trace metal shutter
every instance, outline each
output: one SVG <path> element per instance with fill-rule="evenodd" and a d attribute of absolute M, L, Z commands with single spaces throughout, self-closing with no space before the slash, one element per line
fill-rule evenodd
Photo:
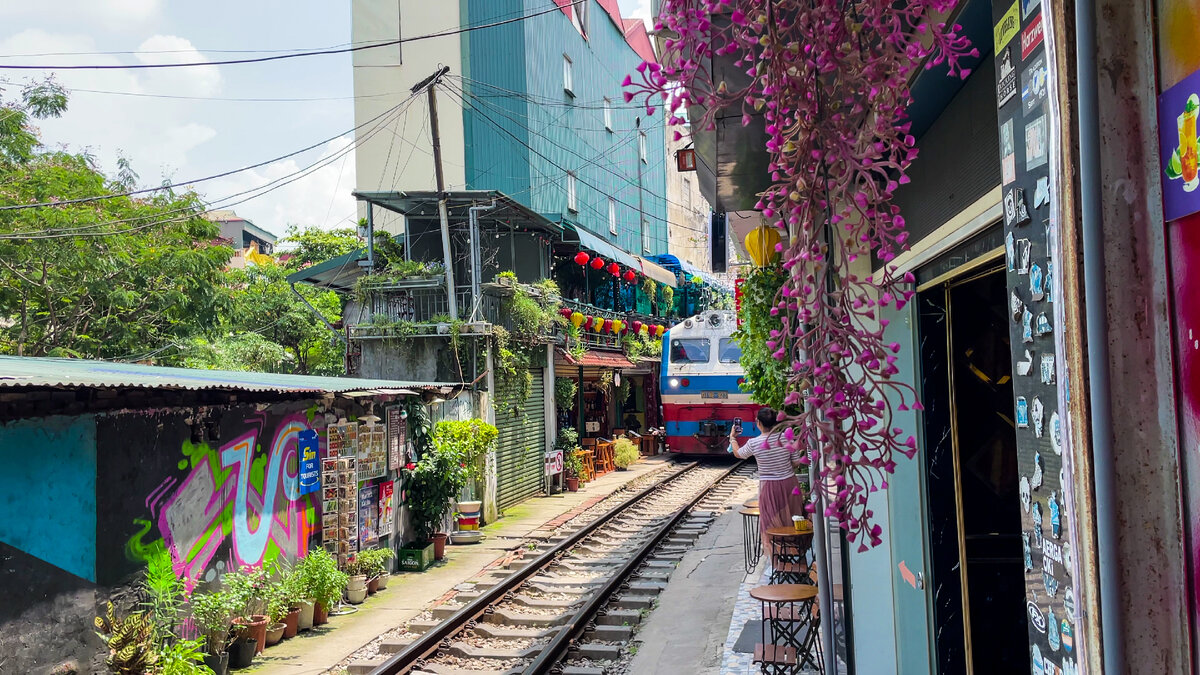
<path fill-rule="evenodd" d="M 530 370 L 533 380 L 531 393 L 522 410 L 496 409 L 496 425 L 499 432 L 497 446 L 497 507 L 502 509 L 524 500 L 542 491 L 543 485 L 545 439 L 544 386 L 544 371 L 540 368 Z"/>

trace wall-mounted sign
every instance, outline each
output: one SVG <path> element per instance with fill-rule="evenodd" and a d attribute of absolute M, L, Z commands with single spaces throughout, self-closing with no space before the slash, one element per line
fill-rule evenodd
<path fill-rule="evenodd" d="M 320 476 L 319 441 L 317 430 L 306 429 L 298 433 L 298 454 L 300 458 L 299 475 L 298 474 L 299 487 L 298 494 L 303 495 L 318 491 L 321 485 Z"/>
<path fill-rule="evenodd" d="M 564 466 L 564 458 L 562 449 L 555 449 L 545 453 L 544 461 L 545 467 L 545 475 L 552 476 L 563 472 Z"/>
<path fill-rule="evenodd" d="M 397 470 L 406 463 L 407 427 L 406 414 L 401 406 L 391 406 L 386 409 L 386 423 L 388 454 L 388 469 Z"/>
<path fill-rule="evenodd" d="M 1167 221 L 1175 220 L 1200 211 L 1200 168 L 1200 141 L 1197 136 L 1197 117 L 1200 112 L 1200 71 L 1196 71 L 1160 95 L 1158 101 L 1158 110 L 1160 158 L 1166 178 L 1163 182 L 1163 194 L 1164 216 Z"/>
<path fill-rule="evenodd" d="M 696 171 L 696 158 L 694 149 L 683 149 L 676 152 L 677 168 L 678 172 L 692 172 Z"/>
<path fill-rule="evenodd" d="M 1026 27 L 1021 34 L 1021 38 L 1022 60 L 1026 59 L 1043 40 L 1044 36 L 1044 28 L 1041 14 L 1039 13 Z"/>
<path fill-rule="evenodd" d="M 1004 48 L 1008 43 L 1020 30 L 1020 0 L 1014 0 L 1011 7 L 1002 15 L 1001 19 L 994 27 L 994 47 L 997 52 Z"/>

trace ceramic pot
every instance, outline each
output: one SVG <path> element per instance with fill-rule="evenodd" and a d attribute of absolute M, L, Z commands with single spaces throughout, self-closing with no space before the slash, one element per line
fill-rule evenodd
<path fill-rule="evenodd" d="M 321 603 L 317 603 L 314 605 L 313 616 L 313 625 L 322 625 L 328 623 L 328 609 Z"/>
<path fill-rule="evenodd" d="M 349 578 L 345 590 L 345 596 L 347 601 L 351 604 L 359 604 L 363 602 L 367 595 L 367 580 L 365 575 L 354 575 Z"/>
<path fill-rule="evenodd" d="M 286 625 L 283 621 L 269 626 L 268 626 L 265 637 L 267 646 L 272 646 L 279 643 L 281 641 L 286 630 Z"/>
<path fill-rule="evenodd" d="M 315 604 L 309 601 L 302 601 L 300 604 L 300 609 L 297 623 L 299 631 L 308 630 L 312 628 L 314 621 L 314 614 Z"/>
<path fill-rule="evenodd" d="M 387 572 L 383 572 L 377 579 L 378 583 L 378 589 L 381 590 L 386 589 L 391 575 Z"/>
<path fill-rule="evenodd" d="M 285 639 L 295 637 L 298 631 L 299 616 L 301 612 L 301 610 L 298 606 L 294 608 L 290 609 L 285 618 L 285 631 L 283 636 Z"/>
<path fill-rule="evenodd" d="M 255 640 L 247 638 L 239 638 L 229 645 L 228 650 L 228 668 L 233 669 L 247 668 L 251 665 L 257 652 L 257 645 Z"/>
<path fill-rule="evenodd" d="M 229 652 L 223 652 L 217 655 L 206 654 L 203 658 L 203 662 L 205 666 L 212 670 L 215 675 L 226 675 L 229 665 Z"/>
<path fill-rule="evenodd" d="M 373 577 L 368 580 L 367 585 L 367 590 L 368 594 L 372 595 L 376 593 L 379 589 L 379 577 Z"/>
<path fill-rule="evenodd" d="M 268 617 L 264 615 L 253 615 L 248 618 L 244 617 L 240 617 L 234 621 L 241 629 L 241 634 L 255 641 L 256 645 L 256 654 L 261 652 L 265 649 L 266 643 L 266 633 L 268 621 Z"/>
<path fill-rule="evenodd" d="M 579 489 L 579 479 L 576 477 L 567 477 L 566 480 L 566 484 L 568 491 L 573 492 L 577 492 Z"/>
<path fill-rule="evenodd" d="M 439 532 L 432 535 L 431 540 L 434 544 L 434 556 L 435 560 L 443 560 L 445 556 L 445 550 L 448 534 Z"/>

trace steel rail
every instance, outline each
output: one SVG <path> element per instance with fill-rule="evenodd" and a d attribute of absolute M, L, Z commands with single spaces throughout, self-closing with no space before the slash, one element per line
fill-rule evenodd
<path fill-rule="evenodd" d="M 564 540 L 533 559 L 529 564 L 515 571 L 478 597 L 428 631 L 401 651 L 386 660 L 372 671 L 370 675 L 402 675 L 409 672 L 417 663 L 449 645 L 449 639 L 468 628 L 468 624 L 482 616 L 488 608 L 505 600 L 509 593 L 613 518 L 619 515 L 631 506 L 690 472 L 698 466 L 699 462 L 692 462 L 664 480 L 645 488 L 570 535 Z"/>
<path fill-rule="evenodd" d="M 700 501 L 704 499 L 714 487 L 730 476 L 745 464 L 745 460 L 740 460 L 715 479 L 694 498 L 675 512 L 667 523 L 660 527 L 653 537 L 639 548 L 626 562 L 602 587 L 592 594 L 590 599 L 560 628 L 554 638 L 543 648 L 535 659 L 522 671 L 522 675 L 544 675 L 561 672 L 558 665 L 571 646 L 587 629 L 591 620 L 611 599 L 613 595 L 622 590 L 628 579 L 651 553 Z"/>

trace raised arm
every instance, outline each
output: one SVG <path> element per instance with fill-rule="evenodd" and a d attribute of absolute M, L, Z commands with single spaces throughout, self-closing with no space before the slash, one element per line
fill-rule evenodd
<path fill-rule="evenodd" d="M 730 450 L 734 456 L 740 459 L 747 459 L 754 455 L 749 446 L 741 446 L 736 439 L 737 428 L 730 429 L 729 442 Z"/>

